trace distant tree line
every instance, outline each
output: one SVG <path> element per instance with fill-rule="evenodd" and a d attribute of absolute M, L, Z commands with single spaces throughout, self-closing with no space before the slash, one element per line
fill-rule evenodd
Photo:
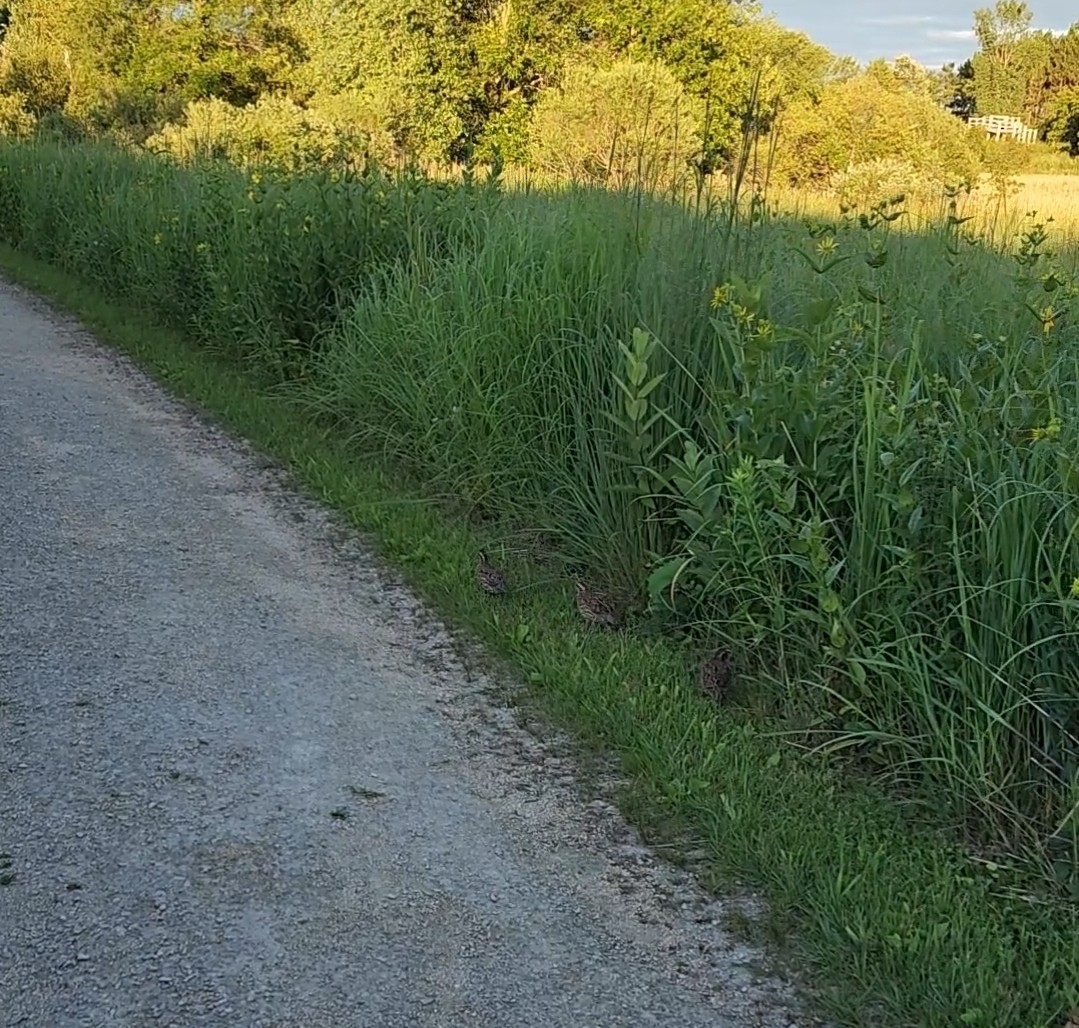
<path fill-rule="evenodd" d="M 661 176 L 683 167 L 705 174 L 731 166 L 748 129 L 765 136 L 778 125 L 783 144 L 774 156 L 781 173 L 795 181 L 825 179 L 851 166 L 888 160 L 961 169 L 979 157 L 959 118 L 976 112 L 1020 115 L 1073 155 L 1079 151 L 1079 23 L 1062 36 L 1034 30 L 1028 5 L 1005 0 L 973 14 L 979 50 L 961 66 L 929 71 L 905 57 L 864 67 L 763 16 L 758 4 L 734 0 L 266 0 L 10 0 L 0 8 L 0 133 L 19 134 L 46 130 L 74 136 L 103 135 L 183 155 L 208 152 L 239 160 L 260 156 L 298 165 L 361 150 L 380 159 L 449 162 L 504 160 L 608 182 L 639 171 L 642 161 Z"/>

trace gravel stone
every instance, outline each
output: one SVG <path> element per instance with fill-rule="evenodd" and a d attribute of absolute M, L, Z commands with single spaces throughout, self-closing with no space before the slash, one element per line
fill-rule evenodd
<path fill-rule="evenodd" d="M 340 521 L 291 489 L 286 474 L 196 416 L 36 297 L 0 283 L 0 854 L 0 1022 L 10 1026 L 356 1028 L 623 1028 L 775 1028 L 812 1025 L 758 952 L 724 933 L 727 914 L 758 910 L 752 897 L 714 898 L 647 849 L 612 805 L 620 780 L 611 769 L 586 772 L 567 740 L 504 705 L 511 686 L 476 673 L 458 643 Z"/>

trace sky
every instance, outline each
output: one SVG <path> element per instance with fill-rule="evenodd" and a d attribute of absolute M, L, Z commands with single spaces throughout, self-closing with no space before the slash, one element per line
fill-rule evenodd
<path fill-rule="evenodd" d="M 926 66 L 935 67 L 949 61 L 962 62 L 975 50 L 972 12 L 977 7 L 992 6 L 992 0 L 894 0 L 889 3 L 879 3 L 872 0 L 763 0 L 762 8 L 775 14 L 779 22 L 790 28 L 802 30 L 833 51 L 867 61 L 876 57 L 892 58 L 904 52 Z M 1027 0 L 1034 13 L 1034 27 L 1062 31 L 1079 19 L 1079 7 L 1074 0 Z"/>

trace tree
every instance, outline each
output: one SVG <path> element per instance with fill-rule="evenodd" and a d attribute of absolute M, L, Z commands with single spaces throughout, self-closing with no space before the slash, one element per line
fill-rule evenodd
<path fill-rule="evenodd" d="M 975 108 L 974 85 L 974 67 L 972 59 L 968 59 L 956 68 L 952 65 L 945 65 L 942 71 L 946 84 L 945 91 L 944 107 L 953 114 L 967 121 L 974 113 Z"/>
<path fill-rule="evenodd" d="M 1045 132 L 1047 140 L 1060 144 L 1073 156 L 1079 156 L 1079 23 L 1075 23 L 1065 34 L 1053 39 L 1042 85 L 1045 96 Z"/>
<path fill-rule="evenodd" d="M 400 4 L 399 0 L 298 0 L 288 20 L 306 52 L 306 61 L 296 69 L 291 82 L 295 99 L 350 116 L 373 138 L 385 140 L 385 150 L 440 160 L 460 160 L 523 143 L 528 112 L 542 89 L 557 80 L 566 59 L 586 46 L 587 29 L 581 0 L 438 0 Z"/>
<path fill-rule="evenodd" d="M 186 103 L 214 97 L 241 107 L 286 84 L 291 67 L 301 58 L 298 41 L 282 22 L 290 0 L 188 0 L 177 6 L 155 6 L 145 9 L 118 77 L 124 87 L 133 94 L 157 97 L 160 109 L 168 116 L 174 116 Z"/>
<path fill-rule="evenodd" d="M 1033 13 L 1027 4 L 1018 0 L 998 0 L 994 7 L 977 9 L 974 13 L 974 30 L 981 49 L 972 57 L 974 102 L 978 113 L 1021 116 L 1034 114 L 1028 87 L 1031 79 L 1045 62 L 1048 50 L 1049 34 L 1031 32 Z"/>
<path fill-rule="evenodd" d="M 711 167 L 727 158 L 735 148 L 760 59 L 753 49 L 756 40 L 751 27 L 758 12 L 756 5 L 742 4 L 728 0 L 585 0 L 584 10 L 591 43 L 614 56 L 639 61 L 659 61 L 668 66 L 689 94 L 703 101 L 706 121 L 702 129 L 702 166 Z"/>
<path fill-rule="evenodd" d="M 297 55 L 294 44 L 280 26 L 280 6 L 289 0 L 195 0 L 176 6 L 155 0 L 11 0 L 11 21 L 0 56 L 0 90 L 25 94 L 28 109 L 38 116 L 59 110 L 96 129 L 143 123 L 148 127 L 178 113 L 187 101 L 216 96 L 233 103 L 247 103 L 284 80 L 284 72 Z"/>

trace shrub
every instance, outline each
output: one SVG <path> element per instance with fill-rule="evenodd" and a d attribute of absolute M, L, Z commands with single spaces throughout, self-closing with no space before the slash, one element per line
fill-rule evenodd
<path fill-rule="evenodd" d="M 32 134 L 37 121 L 36 117 L 27 109 L 26 98 L 22 93 L 0 94 L 0 135 L 19 138 L 25 138 Z"/>
<path fill-rule="evenodd" d="M 690 159 L 700 151 L 701 104 L 687 95 L 671 71 L 660 63 L 620 61 L 604 69 L 577 63 L 567 68 L 561 88 L 543 94 L 534 109 L 530 136 L 529 159 L 533 168 L 557 177 L 618 188 L 638 182 L 648 187 L 669 185 L 686 175 Z"/>
<path fill-rule="evenodd" d="M 792 186 L 828 183 L 836 173 L 882 161 L 902 161 L 932 183 L 950 182 L 974 177 L 980 169 L 979 142 L 959 119 L 941 110 L 926 96 L 882 82 L 879 75 L 864 74 L 856 78 L 825 87 L 818 104 L 805 100 L 794 105 L 785 117 L 780 132 L 776 169 Z"/>
<path fill-rule="evenodd" d="M 182 124 L 169 124 L 147 140 L 146 147 L 152 151 L 168 154 L 185 162 L 207 159 L 224 159 L 236 165 L 267 164 L 291 171 L 344 161 L 364 151 L 367 140 L 315 112 L 305 110 L 286 98 L 265 97 L 240 109 L 216 98 L 194 101 L 186 106 Z"/>

